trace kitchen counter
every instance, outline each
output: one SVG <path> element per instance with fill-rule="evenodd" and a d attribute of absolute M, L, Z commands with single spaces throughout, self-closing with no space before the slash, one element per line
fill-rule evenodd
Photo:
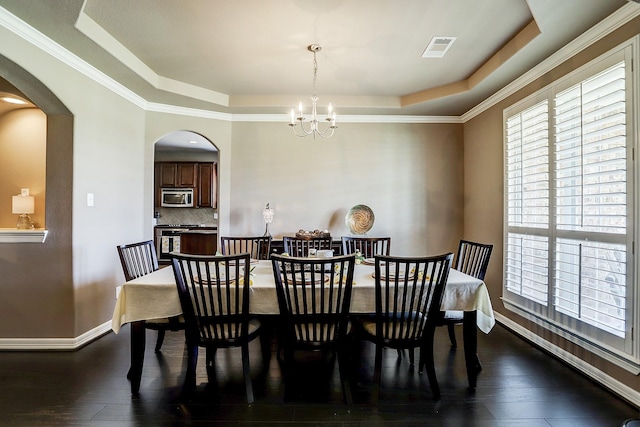
<path fill-rule="evenodd" d="M 174 228 L 187 229 L 192 230 L 190 229 L 201 230 L 201 229 L 208 230 L 217 230 L 218 226 L 213 224 L 198 225 L 182 224 L 158 224 L 154 226 L 157 228 L 165 229 L 169 228 L 174 229 Z"/>

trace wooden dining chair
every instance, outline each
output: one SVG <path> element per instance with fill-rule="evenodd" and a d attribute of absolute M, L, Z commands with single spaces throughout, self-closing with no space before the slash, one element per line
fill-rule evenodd
<path fill-rule="evenodd" d="M 159 268 L 154 242 L 150 240 L 134 243 L 121 245 L 117 246 L 117 249 L 125 278 L 126 282 L 155 271 Z M 174 316 L 176 317 L 148 320 L 145 323 L 145 328 L 158 331 L 155 349 L 156 353 L 160 352 L 165 336 L 166 330 L 175 331 L 184 330 L 184 320 L 182 316 Z"/>
<path fill-rule="evenodd" d="M 453 253 L 430 257 L 405 257 L 375 256 L 375 313 L 373 318 L 365 318 L 360 321 L 365 338 L 375 343 L 374 389 L 372 395 L 372 404 L 378 403 L 382 372 L 382 354 L 385 347 L 399 350 L 420 348 L 421 354 L 420 368 L 426 367 L 429 383 L 435 400 L 440 398 L 440 391 L 435 372 L 433 348 L 435 327 L 439 318 L 443 292 L 448 276 Z"/>
<path fill-rule="evenodd" d="M 304 238 L 289 236 L 283 236 L 283 251 L 293 257 L 307 257 L 309 254 L 309 249 L 322 250 L 328 250 L 332 249 L 332 240 L 331 236 L 322 237 Z"/>
<path fill-rule="evenodd" d="M 390 247 L 391 237 L 368 237 L 342 236 L 341 238 L 343 254 L 350 254 L 359 252 L 363 257 L 371 259 L 376 255 L 390 255 Z M 409 356 L 412 366 L 414 358 L 413 352 L 409 351 Z M 398 349 L 397 352 L 399 358 L 402 358 L 402 350 Z"/>
<path fill-rule="evenodd" d="M 252 259 L 263 260 L 269 259 L 270 253 L 270 248 L 272 237 L 270 236 L 242 237 L 221 236 L 220 238 L 221 246 L 221 251 L 223 255 L 231 255 L 243 253 L 249 253 Z"/>
<path fill-rule="evenodd" d="M 249 349 L 249 342 L 259 336 L 262 326 L 259 320 L 249 314 L 250 292 L 250 257 L 248 253 L 243 254 L 216 256 L 200 255 L 172 254 L 172 262 L 178 293 L 186 324 L 187 358 L 187 368 L 183 390 L 187 396 L 195 390 L 197 361 L 199 346 L 207 350 L 207 370 L 213 370 L 215 351 L 219 348 L 241 347 L 242 362 L 247 404 L 251 404 L 254 400 L 250 368 Z"/>
<path fill-rule="evenodd" d="M 351 391 L 347 374 L 348 338 L 351 328 L 349 316 L 355 259 L 354 255 L 337 256 L 330 258 L 294 258 L 281 255 L 271 256 L 281 321 L 279 335 L 283 341 L 284 355 L 285 384 L 291 383 L 295 351 L 331 351 L 333 355 L 337 355 L 344 399 L 347 406 L 352 404 Z"/>
<path fill-rule="evenodd" d="M 485 277 L 493 247 L 491 244 L 484 244 L 466 240 L 460 240 L 458 250 L 453 268 L 461 272 L 481 280 Z M 450 340 L 452 348 L 457 348 L 457 343 L 454 325 L 463 323 L 464 315 L 462 311 L 443 311 L 439 320 L 438 326 L 447 326 Z"/>
<path fill-rule="evenodd" d="M 376 255 L 390 255 L 390 249 L 391 237 L 367 237 L 341 236 L 343 254 L 350 254 L 358 252 L 365 258 L 372 258 Z"/>

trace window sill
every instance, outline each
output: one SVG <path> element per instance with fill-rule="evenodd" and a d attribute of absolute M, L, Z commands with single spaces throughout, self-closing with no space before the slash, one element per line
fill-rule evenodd
<path fill-rule="evenodd" d="M 48 233 L 48 230 L 44 229 L 22 230 L 5 228 L 0 228 L 0 243 L 44 243 Z"/>

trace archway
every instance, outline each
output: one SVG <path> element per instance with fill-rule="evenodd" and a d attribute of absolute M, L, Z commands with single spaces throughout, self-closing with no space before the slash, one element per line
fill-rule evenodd
<path fill-rule="evenodd" d="M 195 132 L 182 130 L 169 133 L 155 142 L 154 151 L 154 210 L 155 226 L 154 235 L 156 240 L 158 255 L 162 261 L 164 254 L 170 252 L 170 248 L 163 248 L 159 243 L 165 235 L 172 235 L 172 230 L 168 230 L 164 227 L 190 228 L 197 227 L 217 230 L 218 222 L 218 206 L 217 202 L 218 188 L 217 170 L 219 159 L 219 153 L 217 148 L 209 139 Z M 186 195 L 192 194 L 193 199 L 189 206 L 173 206 L 163 203 L 163 195 L 173 187 L 180 187 L 176 190 L 187 191 Z M 179 177 L 180 182 L 172 181 L 172 176 Z"/>
<path fill-rule="evenodd" d="M 75 336 L 72 248 L 73 244 L 72 216 L 73 170 L 73 115 L 52 91 L 27 71 L 4 56 L 0 55 L 0 76 L 18 91 L 19 95 L 30 101 L 46 115 L 45 204 L 44 221 L 49 232 L 44 244 L 0 244 L 0 269 L 3 275 L 3 297 L 0 303 L 0 312 L 12 314 L 10 318 L 3 319 L 0 337 L 40 337 L 45 336 L 66 337 Z M 42 292 L 47 297 L 33 299 Z M 5 200 L 10 195 L 4 195 L 2 205 L 5 206 Z M 55 316 L 56 322 L 50 321 Z"/>

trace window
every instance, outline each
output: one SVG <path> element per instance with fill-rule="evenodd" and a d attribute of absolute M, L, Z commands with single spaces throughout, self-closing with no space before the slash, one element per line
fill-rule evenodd
<path fill-rule="evenodd" d="M 633 264 L 633 179 L 632 96 L 631 47 L 626 47 L 599 59 L 505 111 L 505 271 L 503 297 L 506 305 L 578 343 L 588 343 L 626 360 L 640 361 L 632 340 L 634 279 Z"/>

